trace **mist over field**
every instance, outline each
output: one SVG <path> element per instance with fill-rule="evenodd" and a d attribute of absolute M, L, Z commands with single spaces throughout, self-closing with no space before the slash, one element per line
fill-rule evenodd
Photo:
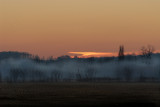
<path fill-rule="evenodd" d="M 104 61 L 99 61 L 105 58 L 92 58 L 88 59 L 76 58 L 63 58 L 55 60 L 45 60 L 45 62 L 42 60 L 37 61 L 37 60 L 29 58 L 9 58 L 1 59 L 0 62 L 0 77 L 1 81 L 8 82 L 25 82 L 30 81 L 34 82 L 45 81 L 49 82 L 56 81 L 70 81 L 68 80 L 77 81 L 89 81 L 100 80 L 109 81 L 113 80 L 120 81 L 159 81 L 160 79 L 160 57 L 155 55 L 153 55 L 153 57 L 149 59 L 138 56 L 130 56 L 131 59 L 127 58 L 127 56 L 124 60 L 120 61 L 119 61 L 117 57 L 109 59 L 107 59 Z"/>

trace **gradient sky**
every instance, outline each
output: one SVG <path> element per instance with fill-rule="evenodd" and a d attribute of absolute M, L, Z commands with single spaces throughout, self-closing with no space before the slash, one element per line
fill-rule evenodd
<path fill-rule="evenodd" d="M 150 44 L 154 46 L 156 50 L 160 50 L 160 0 L 0 0 L 0 51 L 23 51 L 38 55 L 47 57 L 51 56 L 55 57 L 63 55 L 68 54 L 68 52 L 105 52 L 114 53 L 118 51 L 119 45 L 123 44 L 125 47 L 125 51 L 139 51 L 142 46 Z"/>

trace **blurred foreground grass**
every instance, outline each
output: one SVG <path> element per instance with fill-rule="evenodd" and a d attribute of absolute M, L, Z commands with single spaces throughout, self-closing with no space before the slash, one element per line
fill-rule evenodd
<path fill-rule="evenodd" d="M 1 83 L 0 86 L 0 107 L 3 106 L 55 106 L 53 107 L 58 106 L 56 107 L 63 106 L 92 106 L 90 107 L 97 106 L 101 106 L 116 107 L 120 106 L 127 107 L 136 107 L 140 106 L 151 107 L 160 106 L 160 83 L 25 83 L 9 84 Z"/>

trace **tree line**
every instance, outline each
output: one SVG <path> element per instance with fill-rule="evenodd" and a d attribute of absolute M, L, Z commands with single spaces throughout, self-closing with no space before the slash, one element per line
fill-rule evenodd
<path fill-rule="evenodd" d="M 72 58 L 68 56 L 63 56 L 53 60 L 53 56 L 48 59 L 42 59 L 38 56 L 37 55 L 35 56 L 28 54 L 23 55 L 17 59 L 29 59 L 36 64 L 30 69 L 26 69 L 19 67 L 11 67 L 7 73 L 8 74 L 6 74 L 2 71 L 4 70 L 0 62 L 0 82 L 8 82 L 12 83 L 19 82 L 50 82 L 71 81 L 128 81 L 126 82 L 133 81 L 160 81 L 160 68 L 156 68 L 152 65 L 151 64 L 152 56 L 154 52 L 154 47 L 149 45 L 150 46 L 142 47 L 141 50 L 141 55 L 129 56 L 131 55 L 125 55 L 124 45 L 121 45 L 119 48 L 118 57 L 114 57 L 94 58 L 95 57 L 87 58 L 77 58 L 79 57 Z M 34 66 L 48 66 L 53 64 L 55 64 L 58 69 L 52 69 L 48 71 L 47 70 L 35 69 Z M 65 71 L 68 69 L 60 69 L 64 66 L 71 61 L 71 65 L 67 65 L 72 71 Z M 104 75 L 109 69 L 110 71 L 108 72 L 115 73 L 110 76 L 110 74 Z M 102 68 L 97 68 L 95 67 L 100 66 L 104 65 L 108 67 Z M 146 76 L 147 72 L 152 74 L 155 73 L 153 76 Z M 99 73 L 102 72 L 105 73 L 98 77 Z M 74 63 L 78 65 L 74 68 Z M 139 66 L 140 64 L 144 66 L 140 67 Z M 8 76 L 4 77 L 4 74 L 7 75 Z M 146 70 L 150 70 L 149 69 L 151 70 L 146 72 Z M 136 65 L 132 65 L 132 63 L 135 64 Z M 160 55 L 157 57 L 160 58 Z M 128 63 L 131 63 L 129 66 Z M 82 65 L 80 67 L 79 64 L 80 64 Z M 72 68 L 76 69 L 72 70 Z M 149 72 L 152 71 L 154 72 Z"/>

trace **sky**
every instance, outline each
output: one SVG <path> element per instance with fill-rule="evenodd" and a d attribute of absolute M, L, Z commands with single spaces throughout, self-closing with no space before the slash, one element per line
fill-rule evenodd
<path fill-rule="evenodd" d="M 119 45 L 124 45 L 126 52 L 135 52 L 139 51 L 142 46 L 150 45 L 154 46 L 156 50 L 160 50 L 160 0 L 0 0 L 0 51 L 13 51 L 28 52 L 32 54 L 36 54 L 47 57 L 51 56 L 55 57 L 68 54 L 73 56 L 73 52 L 82 52 L 105 53 L 109 54 L 118 52 Z"/>

